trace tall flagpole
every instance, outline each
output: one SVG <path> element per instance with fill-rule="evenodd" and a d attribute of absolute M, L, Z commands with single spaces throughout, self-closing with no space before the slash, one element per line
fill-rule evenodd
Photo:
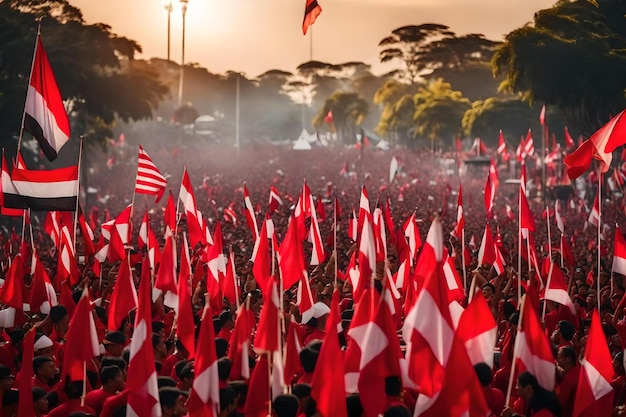
<path fill-rule="evenodd" d="M 334 244 L 334 258 L 335 256 L 334 265 L 335 269 L 334 280 L 334 285 L 336 286 L 337 285 L 338 275 L 338 267 L 337 240 L 337 208 L 338 200 L 337 202 L 337 197 L 335 194 L 334 203 L 334 223 L 333 227 L 334 239 L 333 238 Z"/>
<path fill-rule="evenodd" d="M 543 132 L 542 137 L 542 150 L 541 154 L 542 160 L 542 184 L 541 182 L 542 192 L 543 202 L 545 202 L 547 198 L 546 181 L 546 167 L 545 163 L 546 155 L 545 156 L 546 150 L 546 143 L 548 134 L 547 119 L 547 110 L 544 103 L 544 109 L 546 110 L 544 113 L 543 124 L 542 128 Z"/>
<path fill-rule="evenodd" d="M 78 216 L 80 205 L 79 207 L 80 189 L 80 177 L 82 160 L 83 140 L 85 136 L 81 135 L 79 141 L 79 147 L 78 164 L 77 168 L 78 172 L 77 178 L 76 193 L 76 203 L 74 219 L 73 240 L 74 253 L 76 253 L 76 233 L 78 221 Z"/>
<path fill-rule="evenodd" d="M 596 278 L 597 294 L 597 307 L 599 312 L 600 310 L 601 301 L 600 292 L 601 288 L 600 283 L 601 261 L 601 240 L 602 218 L 602 195 L 601 191 L 602 183 L 602 173 L 600 169 L 598 169 L 598 217 L 597 240 L 597 274 Z"/>
<path fill-rule="evenodd" d="M 31 64 L 31 68 L 30 72 L 26 99 L 28 96 L 28 90 L 32 77 L 37 50 L 37 47 L 40 40 L 41 26 L 40 22 L 38 26 L 36 40 L 33 54 L 33 58 Z M 24 126 L 26 111 L 25 112 L 26 104 L 23 111 L 22 118 L 20 127 L 20 131 L 18 140 L 17 151 L 17 156 L 19 153 L 23 136 Z"/>
<path fill-rule="evenodd" d="M 520 181 L 520 187 L 518 199 L 518 269 L 517 274 L 518 300 L 521 300 L 521 270 L 522 266 L 521 257 L 522 243 L 521 220 L 521 201 L 523 189 L 522 188 L 522 184 Z M 522 169 L 524 162 L 522 158 Z M 510 396 L 510 392 L 507 396 Z M 525 183 L 524 186 L 525 189 Z"/>

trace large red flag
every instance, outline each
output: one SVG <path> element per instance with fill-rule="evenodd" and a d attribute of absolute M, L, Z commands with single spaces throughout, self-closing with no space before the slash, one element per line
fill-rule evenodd
<path fill-rule="evenodd" d="M 186 235 L 183 235 L 183 245 L 181 246 L 180 267 L 177 286 L 178 301 L 177 320 L 176 335 L 178 340 L 180 340 L 190 354 L 188 358 L 193 358 L 195 354 L 195 326 L 192 307 L 189 281 L 191 274 L 189 251 Z"/>
<path fill-rule="evenodd" d="M 218 417 L 220 408 L 219 382 L 214 327 L 209 303 L 207 303 L 203 313 L 198 341 L 198 351 L 196 359 L 194 363 L 194 379 L 188 405 L 190 417 Z"/>
<path fill-rule="evenodd" d="M 581 365 L 579 382 L 576 392 L 573 416 L 612 416 L 614 391 L 611 385 L 614 373 L 611 355 L 607 343 L 598 311 L 594 310 L 584 355 Z"/>
<path fill-rule="evenodd" d="M 142 262 L 142 270 L 138 298 L 138 306 L 133 335 L 130 346 L 130 355 L 126 388 L 128 392 L 128 406 L 127 415 L 143 417 L 161 417 L 161 410 L 158 392 L 157 375 L 155 367 L 154 351 L 152 346 L 151 329 L 152 318 L 151 309 L 152 297 L 151 272 L 147 255 Z"/>
<path fill-rule="evenodd" d="M 331 306 L 331 311 L 326 324 L 326 336 L 321 348 L 313 376 L 311 396 L 316 400 L 318 412 L 324 417 L 347 417 L 347 413 L 345 396 L 344 363 L 344 355 L 339 344 L 337 329 L 340 323 L 339 304 L 340 291 L 334 290 Z"/>
<path fill-rule="evenodd" d="M 33 135 L 38 142 L 44 154 L 50 162 L 55 160 L 60 149 L 70 138 L 70 124 L 60 92 L 53 72 L 39 35 L 36 42 L 36 50 L 30 79 L 24 112 L 24 119 L 23 126 L 24 130 Z"/>
<path fill-rule="evenodd" d="M 121 263 L 111 298 L 108 314 L 108 331 L 114 331 L 119 330 L 123 321 L 128 315 L 137 305 L 137 296 L 130 269 L 130 259 L 126 258 Z"/>
<path fill-rule="evenodd" d="M 21 393 L 28 393 L 32 392 L 34 371 L 33 367 L 34 345 L 36 332 L 36 328 L 31 328 L 24 337 L 22 344 L 22 349 L 21 368 L 18 375 L 17 387 Z M 20 395 L 18 399 L 18 408 L 17 417 L 31 417 L 35 415 L 34 404 L 30 395 Z"/>

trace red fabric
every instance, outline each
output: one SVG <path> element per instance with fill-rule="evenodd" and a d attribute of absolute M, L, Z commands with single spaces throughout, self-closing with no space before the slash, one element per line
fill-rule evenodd
<path fill-rule="evenodd" d="M 571 416 L 573 413 L 576 390 L 579 383 L 580 373 L 581 368 L 579 364 L 578 364 L 564 374 L 560 384 L 557 385 L 556 390 L 557 396 L 562 408 L 562 416 Z"/>
<path fill-rule="evenodd" d="M 66 402 L 60 405 L 49 413 L 46 417 L 64 417 L 68 416 L 72 413 L 77 411 L 81 411 L 95 415 L 95 411 L 90 407 L 86 405 L 81 407 L 81 399 L 71 399 Z"/>
<path fill-rule="evenodd" d="M 85 398 L 85 405 L 93 409 L 96 413 L 96 415 L 100 415 L 104 404 L 107 399 L 116 395 L 100 389 L 97 390 L 94 390 L 88 393 Z"/>
<path fill-rule="evenodd" d="M 496 416 L 500 416 L 505 405 L 505 399 L 504 395 L 502 391 L 496 388 L 488 387 L 482 387 L 482 392 L 484 396 L 486 402 L 489 408 Z"/>

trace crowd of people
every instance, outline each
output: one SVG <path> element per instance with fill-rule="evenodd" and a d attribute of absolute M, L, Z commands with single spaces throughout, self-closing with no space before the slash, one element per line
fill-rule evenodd
<path fill-rule="evenodd" d="M 218 309 L 212 308 L 219 382 L 219 417 L 273 413 L 277 417 L 318 416 L 312 381 L 326 334 L 334 289 L 341 293 L 338 305 L 342 328 L 338 343 L 345 352 L 354 341 L 350 334 L 351 322 L 358 305 L 347 269 L 359 244 L 349 236 L 352 212 L 358 213 L 363 186 L 369 192 L 371 210 L 388 204 L 396 232 L 404 239 L 403 225 L 414 213 L 422 242 L 434 220 L 441 220 L 446 250 L 453 258 L 466 294 L 460 305 L 467 306 L 470 287 L 482 292 L 498 325 L 493 364 L 477 363 L 474 367 L 485 401 L 494 416 L 572 416 L 592 314 L 599 309 L 607 345 L 614 361 L 612 413 L 625 416 L 626 378 L 623 359 L 626 340 L 624 276 L 611 272 L 614 226 L 623 225 L 626 214 L 622 190 L 602 190 L 601 242 L 598 246 L 597 229 L 587 223 L 597 189 L 597 177 L 590 176 L 559 203 L 566 236 L 573 253 L 573 263 L 559 253 L 561 233 L 547 221 L 554 222 L 554 203 L 541 188 L 542 167 L 529 160 L 527 176 L 536 189 L 528 198 L 536 223 L 534 241 L 540 266 L 547 257 L 561 266 L 577 314 L 566 314 L 562 305 L 541 299 L 538 315 L 546 304 L 542 324 L 551 341 L 556 372 L 556 388 L 547 390 L 530 371 L 516 372 L 512 383 L 513 353 L 521 302 L 516 279 L 541 282 L 545 277 L 524 259 L 518 269 L 519 224 L 517 214 L 519 184 L 506 179 L 520 179 L 512 164 L 500 164 L 493 214 L 487 215 L 483 197 L 489 166 L 463 164 L 472 154 L 436 153 L 426 149 L 359 150 L 352 147 L 297 151 L 269 145 L 244 147 L 240 150 L 198 146 L 153 148 L 146 142 L 144 147 L 168 181 L 168 187 L 176 199 L 185 166 L 193 183 L 198 207 L 212 232 L 220 221 L 225 254 L 232 250 L 241 303 L 248 301 L 253 324 L 250 328 L 250 368 L 253 373 L 260 356 L 254 346 L 256 324 L 268 296 L 255 279 L 253 268 L 254 235 L 245 220 L 243 186 L 245 182 L 259 226 L 265 217 L 271 185 L 278 191 L 283 204 L 271 215 L 278 242 L 282 242 L 305 181 L 317 203 L 319 224 L 326 257 L 320 266 L 310 266 L 312 244 L 302 241 L 314 305 L 306 321 L 298 304 L 298 288 L 284 288 L 282 309 L 284 350 L 291 327 L 300 346 L 298 367 L 285 366 L 285 392 L 272 392 L 272 402 L 262 411 L 246 408 L 250 377 L 233 370 L 232 342 L 239 310 L 225 299 Z M 120 269 L 119 262 L 103 262 L 101 275 L 93 274 L 94 256 L 83 256 L 83 237 L 77 236 L 77 259 L 80 279 L 73 289 L 73 302 L 77 302 L 88 287 L 102 353 L 86 364 L 85 380 L 60 380 L 67 333 L 75 306 L 56 304 L 47 311 L 18 311 L 14 325 L 2 328 L 0 352 L 0 416 L 17 416 L 19 399 L 32 396 L 36 416 L 126 416 L 127 410 L 125 386 L 135 314 L 131 312 L 120 328 L 107 328 L 110 298 Z M 144 212 L 150 213 L 153 230 L 163 246 L 165 200 L 155 203 L 153 196 L 134 194 L 136 148 L 127 144 L 117 151 L 115 162 L 107 164 L 106 157 L 89 157 L 81 178 L 81 204 L 86 217 L 96 224 L 94 242 L 98 242 L 101 224 L 133 203 L 131 254 L 137 253 L 137 235 Z M 176 334 L 177 316 L 161 295 L 154 297 L 151 335 L 158 381 L 160 405 L 162 416 L 187 416 L 187 401 L 194 386 L 194 360 Z M 35 213 L 32 220 L 33 234 L 22 228 L 22 219 L 6 219 L 2 236 L 2 278 L 18 252 L 23 251 L 22 238 L 32 243 L 58 291 L 56 245 L 43 230 L 45 213 Z M 412 416 L 423 393 L 403 375 L 388 375 L 379 397 L 385 398 L 384 416 Z M 487 222 L 496 235 L 497 244 L 507 266 L 501 275 L 490 265 L 478 265 L 480 241 Z M 386 291 L 386 269 L 393 278 L 401 265 L 400 249 L 387 232 L 387 259 L 378 261 L 374 277 L 376 292 Z M 191 303 L 198 328 L 206 302 L 206 270 L 192 272 Z M 346 416 L 373 416 L 357 391 L 346 392 Z M 405 347 L 402 333 L 407 287 L 398 285 L 399 297 L 394 322 L 399 345 Z M 457 221 L 457 195 L 462 183 L 465 219 L 464 240 L 449 235 Z M 32 368 L 22 363 L 25 335 L 31 328 L 36 330 Z M 17 390 L 17 379 L 25 368 L 32 372 L 32 393 Z M 133 267 L 134 282 L 137 286 L 143 265 L 139 256 Z M 186 229 L 184 217 L 179 223 L 177 242 L 181 242 Z M 398 169 L 390 176 L 390 159 L 398 160 Z M 24 275 L 26 291 L 30 290 L 30 268 Z M 226 209 L 234 211 L 236 218 L 226 215 Z M 204 248 L 194 247 L 192 257 Z"/>

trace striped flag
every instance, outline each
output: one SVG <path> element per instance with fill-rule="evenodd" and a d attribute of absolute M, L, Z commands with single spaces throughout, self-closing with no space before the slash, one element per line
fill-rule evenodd
<path fill-rule="evenodd" d="M 24 130 L 34 136 L 49 161 L 55 160 L 60 149 L 70 138 L 70 125 L 60 92 L 39 35 L 36 42 L 36 50 L 27 94 L 24 115 Z"/>
<path fill-rule="evenodd" d="M 322 9 L 316 0 L 306 0 L 305 10 L 304 15 L 302 26 L 303 34 L 306 35 L 308 28 L 315 23 L 316 19 L 321 13 Z"/>
<path fill-rule="evenodd" d="M 141 145 L 139 145 L 138 160 L 138 166 L 135 187 L 135 193 L 143 194 L 156 195 L 156 202 L 159 202 L 163 195 L 167 185 L 167 181 L 146 152 Z"/>
<path fill-rule="evenodd" d="M 78 188 L 78 165 L 49 170 L 28 170 L 15 167 L 11 173 L 11 179 L 15 190 L 3 187 L 4 199 L 4 206 L 8 208 L 24 208 L 24 203 L 34 211 L 76 211 Z"/>

